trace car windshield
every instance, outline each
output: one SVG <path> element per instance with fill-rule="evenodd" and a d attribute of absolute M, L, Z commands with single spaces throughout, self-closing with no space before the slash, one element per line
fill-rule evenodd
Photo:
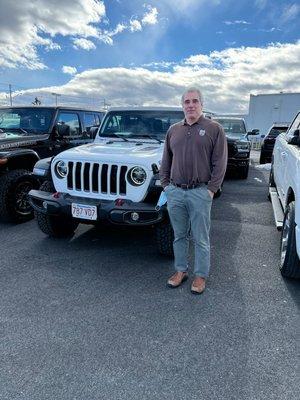
<path fill-rule="evenodd" d="M 163 111 L 145 110 L 143 111 L 112 111 L 107 114 L 99 132 L 99 136 L 112 137 L 122 137 L 128 139 L 141 138 L 159 140 L 163 140 L 169 127 L 173 124 L 183 119 L 184 115 L 182 111 L 171 110 L 169 111 Z"/>
<path fill-rule="evenodd" d="M 20 135 L 26 135 L 47 133 L 49 132 L 50 124 L 54 114 L 55 110 L 54 109 L 40 108 L 42 109 L 32 108 L 13 108 L 9 109 L 4 109 L 0 110 L 0 129 L 5 132 L 10 131 L 16 131 Z"/>
<path fill-rule="evenodd" d="M 226 136 L 231 137 L 241 136 L 245 136 L 246 134 L 246 129 L 244 121 L 236 119 L 237 120 L 231 119 L 219 118 L 215 118 L 215 120 L 221 124 L 225 132 Z"/>
<path fill-rule="evenodd" d="M 288 127 L 276 127 L 272 128 L 268 135 L 268 136 L 277 137 L 278 135 L 287 131 Z"/>

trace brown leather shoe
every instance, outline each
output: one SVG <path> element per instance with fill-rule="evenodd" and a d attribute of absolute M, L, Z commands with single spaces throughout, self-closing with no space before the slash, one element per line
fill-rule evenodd
<path fill-rule="evenodd" d="M 199 277 L 195 277 L 195 279 L 193 281 L 191 288 L 191 292 L 194 294 L 202 294 L 204 292 L 206 283 L 205 278 Z"/>
<path fill-rule="evenodd" d="M 171 288 L 175 288 L 179 287 L 182 283 L 188 279 L 188 273 L 186 272 L 180 272 L 178 271 L 169 278 L 167 282 L 167 286 Z"/>

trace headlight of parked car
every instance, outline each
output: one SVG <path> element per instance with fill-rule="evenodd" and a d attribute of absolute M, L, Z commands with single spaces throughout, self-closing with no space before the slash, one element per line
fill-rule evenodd
<path fill-rule="evenodd" d="M 237 143 L 236 146 L 237 144 L 237 149 L 240 150 L 249 150 L 250 148 L 249 144 L 247 143 Z"/>
<path fill-rule="evenodd" d="M 68 172 L 68 166 L 66 162 L 62 161 L 58 161 L 55 166 L 55 170 L 56 174 L 59 178 L 65 178 L 67 176 Z"/>
<path fill-rule="evenodd" d="M 145 183 L 147 176 L 146 171 L 141 167 L 134 167 L 128 171 L 128 179 L 131 184 L 135 186 L 139 186 Z"/>

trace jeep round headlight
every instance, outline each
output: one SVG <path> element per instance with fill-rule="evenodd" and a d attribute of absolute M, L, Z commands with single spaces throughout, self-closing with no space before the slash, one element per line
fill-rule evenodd
<path fill-rule="evenodd" d="M 141 167 L 133 167 L 129 172 L 128 176 L 130 183 L 134 185 L 139 186 L 145 183 L 147 176 L 146 171 Z"/>
<path fill-rule="evenodd" d="M 67 163 L 63 161 L 58 161 L 55 167 L 56 173 L 59 178 L 65 178 L 67 176 L 68 172 L 68 168 Z"/>

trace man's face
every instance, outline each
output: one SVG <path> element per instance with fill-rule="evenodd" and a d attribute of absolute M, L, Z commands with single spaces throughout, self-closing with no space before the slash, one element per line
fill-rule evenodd
<path fill-rule="evenodd" d="M 186 120 L 198 120 L 200 117 L 202 113 L 202 106 L 197 92 L 188 92 L 184 95 L 183 102 L 183 109 L 185 116 Z"/>

